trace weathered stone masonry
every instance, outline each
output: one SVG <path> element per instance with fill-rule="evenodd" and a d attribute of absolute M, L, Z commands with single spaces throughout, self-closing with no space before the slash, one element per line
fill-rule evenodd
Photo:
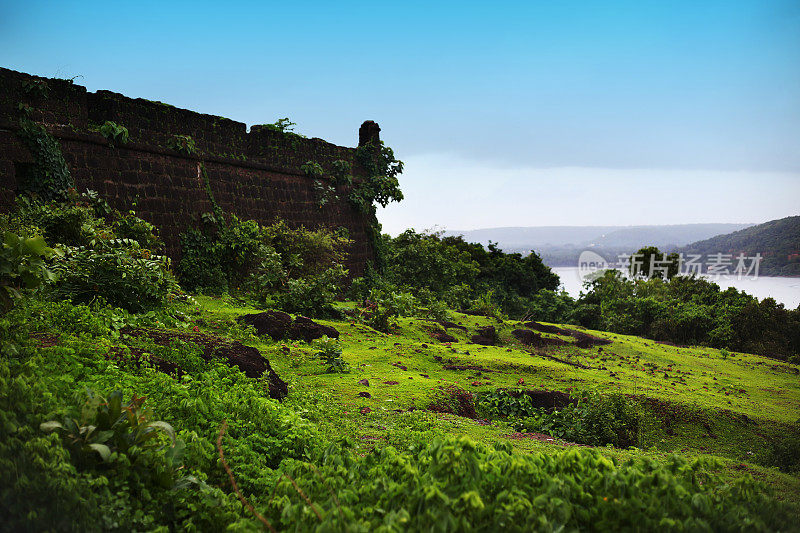
<path fill-rule="evenodd" d="M 347 190 L 339 190 L 338 198 L 320 208 L 312 179 L 304 175 L 299 167 L 310 160 L 320 163 L 325 172 L 323 180 L 329 179 L 333 161 L 346 160 L 352 164 L 355 181 L 365 174 L 355 157 L 356 149 L 334 145 L 317 138 L 308 139 L 260 126 L 252 126 L 248 134 L 245 124 L 220 117 L 198 113 L 143 99 L 134 99 L 108 91 L 87 92 L 86 88 L 61 79 L 47 79 L 47 96 L 26 89 L 35 77 L 0 67 L 0 211 L 12 207 L 18 190 L 17 176 L 25 165 L 32 161 L 31 155 L 15 133 L 19 130 L 20 102 L 33 108 L 30 118 L 46 126 L 59 141 L 78 190 L 95 189 L 116 208 L 127 211 L 135 201 L 137 214 L 157 226 L 171 256 L 179 256 L 180 234 L 198 221 L 201 213 L 213 211 L 200 170 L 202 162 L 206 170 L 212 195 L 221 208 L 240 217 L 266 223 L 281 217 L 293 226 L 346 228 L 354 243 L 349 252 L 348 267 L 352 275 L 359 275 L 374 252 L 367 232 L 372 221 L 349 204 Z M 130 142 L 113 147 L 102 135 L 91 130 L 89 125 L 101 125 L 107 121 L 112 121 L 129 129 Z M 174 135 L 190 135 L 196 143 L 197 155 L 187 155 L 168 148 Z M 373 122 L 364 122 L 359 133 L 359 145 L 379 140 L 379 127 Z"/>

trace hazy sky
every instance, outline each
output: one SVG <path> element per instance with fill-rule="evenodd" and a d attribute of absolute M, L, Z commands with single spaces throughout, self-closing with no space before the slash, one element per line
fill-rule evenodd
<path fill-rule="evenodd" d="M 797 0 L 656 1 L 398 2 L 46 2 L 0 0 L 0 66 L 46 76 L 73 77 L 91 90 L 104 88 L 258 125 L 286 116 L 298 123 L 298 132 L 352 147 L 357 141 L 357 128 L 366 118 L 380 122 L 383 138 L 407 164 L 401 182 L 407 200 L 379 213 L 384 229 L 395 233 L 407 227 L 463 229 L 516 225 L 564 225 L 717 222 L 758 222 L 800 213 L 800 4 Z"/>

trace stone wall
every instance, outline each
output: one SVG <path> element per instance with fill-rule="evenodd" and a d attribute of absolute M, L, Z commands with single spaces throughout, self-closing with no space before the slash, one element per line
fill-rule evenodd
<path fill-rule="evenodd" d="M 338 186 L 337 197 L 321 207 L 313 179 L 306 176 L 299 168 L 309 160 L 322 165 L 324 174 L 320 181 L 330 180 L 333 162 L 344 159 L 352 165 L 355 184 L 365 172 L 356 159 L 356 149 L 334 145 L 317 138 L 310 139 L 262 126 L 252 126 L 248 133 L 245 124 L 217 116 L 202 114 L 143 99 L 134 99 L 107 91 L 92 92 L 67 80 L 39 78 L 0 67 L 0 210 L 9 210 L 18 191 L 18 174 L 33 158 L 17 135 L 22 105 L 27 107 L 30 118 L 45 125 L 58 140 L 79 191 L 90 189 L 98 191 L 115 208 L 127 210 L 135 203 L 137 214 L 157 226 L 171 256 L 179 256 L 180 233 L 197 223 L 201 214 L 213 210 L 201 170 L 205 168 L 211 193 L 222 209 L 241 218 L 268 223 L 280 217 L 292 226 L 346 228 L 354 243 L 349 250 L 348 267 L 353 275 L 359 275 L 374 253 L 367 231 L 374 220 L 355 209 L 348 200 L 349 188 Z M 112 121 L 129 129 L 129 143 L 113 146 L 96 129 L 107 121 Z M 368 120 L 359 131 L 359 145 L 379 141 L 379 126 Z M 172 149 L 176 135 L 189 135 L 195 141 L 198 153 L 190 155 Z"/>

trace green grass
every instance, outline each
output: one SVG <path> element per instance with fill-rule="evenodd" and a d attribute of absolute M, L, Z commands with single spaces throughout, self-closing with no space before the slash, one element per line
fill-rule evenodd
<path fill-rule="evenodd" d="M 641 338 L 588 330 L 583 331 L 614 341 L 608 345 L 583 350 L 573 346 L 550 346 L 546 350 L 524 347 L 510 334 L 520 323 L 453 313 L 451 319 L 468 330 L 448 329 L 459 341 L 447 345 L 432 338 L 430 332 L 441 328 L 436 323 L 420 318 L 401 318 L 392 334 L 384 334 L 351 320 L 317 320 L 339 330 L 344 359 L 350 364 L 351 373 L 325 374 L 323 363 L 314 357 L 314 347 L 301 341 L 277 341 L 253 336 L 229 324 L 237 315 L 259 311 L 238 301 L 196 297 L 206 324 L 200 331 L 238 335 L 242 341 L 262 351 L 278 374 L 290 384 L 289 403 L 306 412 L 330 436 L 351 438 L 362 450 L 388 445 L 402 446 L 418 430 L 468 436 L 484 443 L 510 442 L 518 453 L 560 450 L 569 443 L 508 437 L 515 431 L 502 419 L 488 422 L 425 411 L 439 387 L 454 385 L 477 394 L 503 387 L 572 391 L 618 392 L 656 400 L 655 404 L 641 408 L 644 422 L 639 449 L 623 450 L 601 447 L 602 453 L 621 458 L 639 453 L 661 458 L 675 452 L 687 456 L 715 456 L 721 458 L 723 470 L 733 479 L 747 473 L 769 484 L 778 496 L 800 510 L 800 478 L 755 464 L 769 439 L 800 417 L 800 383 L 797 366 L 756 355 L 733 353 L 724 358 L 719 350 L 705 347 L 676 347 Z M 477 326 L 495 325 L 501 346 L 481 346 L 468 342 Z M 446 365 L 481 367 L 476 370 L 447 370 Z M 579 368 L 552 358 L 589 367 Z M 366 378 L 370 385 L 358 384 Z M 368 391 L 370 398 L 358 396 Z"/>

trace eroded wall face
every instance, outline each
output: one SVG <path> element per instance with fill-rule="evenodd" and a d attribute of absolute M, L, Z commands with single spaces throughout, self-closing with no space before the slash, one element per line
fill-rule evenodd
<path fill-rule="evenodd" d="M 350 163 L 356 184 L 364 172 L 356 159 L 356 149 L 334 145 L 319 139 L 307 139 L 255 125 L 248 134 L 245 124 L 141 99 L 133 99 L 106 91 L 88 93 L 84 87 L 62 80 L 46 80 L 46 90 L 36 83 L 40 78 L 0 68 L 0 209 L 7 210 L 13 205 L 18 189 L 20 175 L 34 159 L 17 135 L 22 104 L 30 118 L 45 125 L 58 140 L 78 190 L 95 189 L 114 207 L 126 211 L 135 203 L 137 214 L 157 226 L 171 256 L 179 257 L 181 233 L 197 224 L 203 213 L 213 211 L 208 191 L 222 209 L 241 218 L 268 223 L 280 217 L 292 226 L 345 228 L 353 241 L 347 263 L 351 276 L 361 274 L 374 252 L 367 232 L 374 219 L 359 212 L 348 200 L 349 188 L 337 188 L 338 199 L 330 197 L 323 207 L 313 179 L 306 176 L 299 168 L 309 160 L 322 166 L 324 173 L 320 181 L 326 184 L 332 175 L 335 161 L 343 160 Z M 113 146 L 93 127 L 111 121 L 128 128 L 130 142 Z M 196 145 L 196 154 L 187 154 L 175 149 L 177 136 L 190 136 Z M 361 142 L 378 141 L 378 127 L 362 128 Z"/>

